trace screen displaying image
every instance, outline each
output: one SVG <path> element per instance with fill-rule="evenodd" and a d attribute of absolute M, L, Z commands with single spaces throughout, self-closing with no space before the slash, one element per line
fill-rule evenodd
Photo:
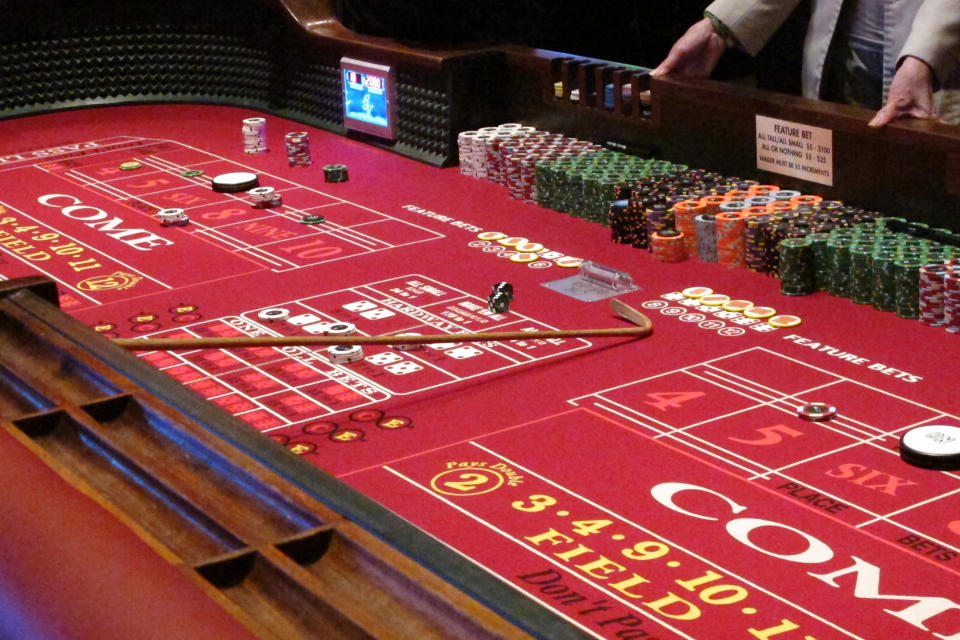
<path fill-rule="evenodd" d="M 344 115 L 344 124 L 349 128 L 389 138 L 393 138 L 392 107 L 393 103 L 392 88 L 392 80 L 389 67 L 343 58 L 341 63 Z"/>

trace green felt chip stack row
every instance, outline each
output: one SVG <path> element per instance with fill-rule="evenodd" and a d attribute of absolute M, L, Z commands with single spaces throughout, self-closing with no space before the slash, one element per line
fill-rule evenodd
<path fill-rule="evenodd" d="M 781 242 L 781 290 L 787 295 L 800 295 L 824 289 L 836 297 L 846 297 L 859 304 L 869 304 L 879 310 L 893 312 L 904 318 L 918 318 L 919 270 L 925 264 L 942 262 L 958 255 L 958 248 L 888 229 L 889 222 L 903 220 L 891 218 L 879 218 L 873 221 L 845 228 L 837 228 L 828 233 L 812 234 L 802 239 L 792 239 Z"/>
<path fill-rule="evenodd" d="M 537 205 L 603 224 L 609 224 L 609 209 L 619 185 L 629 184 L 648 177 L 685 171 L 688 167 L 661 160 L 645 159 L 609 150 L 602 150 L 592 154 L 575 157 L 542 160 L 536 164 Z"/>

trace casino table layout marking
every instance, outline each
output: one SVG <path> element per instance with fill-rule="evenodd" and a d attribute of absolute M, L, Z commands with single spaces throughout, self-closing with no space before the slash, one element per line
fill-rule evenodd
<path fill-rule="evenodd" d="M 813 577 L 849 565 L 853 556 L 877 563 L 887 589 L 900 593 L 951 593 L 960 571 L 947 564 L 921 561 L 908 578 L 895 572 L 896 562 L 909 560 L 911 552 L 885 529 L 851 525 L 785 493 L 775 485 L 744 481 L 727 467 L 695 463 L 697 452 L 664 440 L 657 440 L 627 424 L 584 409 L 575 410 L 348 475 L 347 481 L 485 566 L 529 595 L 565 614 L 595 638 L 616 638 L 614 629 L 598 627 L 590 602 L 618 602 L 607 618 L 637 615 L 636 627 L 671 638 L 716 637 L 716 629 L 726 629 L 731 637 L 749 637 L 746 628 L 765 629 L 791 619 L 807 638 L 870 638 L 871 626 L 890 604 L 853 597 L 851 586 Z M 918 629 L 891 617 L 899 638 L 924 638 Z M 773 531 L 795 542 L 806 538 L 808 545 L 777 542 Z M 900 516 L 896 510 L 884 517 L 889 521 Z M 446 505 L 439 512 L 430 503 Z"/>
<path fill-rule="evenodd" d="M 216 193 L 208 186 L 211 176 L 233 171 L 250 171 L 249 167 L 173 140 L 119 137 L 10 156 L 0 167 L 0 183 L 6 187 L 0 200 L 7 222 L 0 227 L 5 239 L 25 241 L 18 253 L 6 248 L 15 262 L 47 274 L 84 299 L 97 303 L 113 301 L 135 293 L 140 295 L 268 269 L 280 272 L 443 238 L 441 233 L 267 173 L 259 172 L 261 184 L 273 186 L 283 195 L 284 204 L 270 209 L 255 209 L 245 193 Z M 183 208 L 191 220 L 187 226 L 161 227 L 153 214 L 167 208 Z M 320 225 L 300 224 L 301 217 L 323 213 L 327 221 Z M 134 170 L 122 170 L 119 165 L 133 159 L 143 166 Z M 204 169 L 203 176 L 182 176 L 185 169 Z M 98 236 L 105 234 L 115 241 L 106 246 Z M 7 277 L 20 275 L 13 266 Z M 155 253 L 164 253 L 161 260 L 151 259 Z M 194 264 L 194 269 L 181 269 L 182 264 Z"/>
<path fill-rule="evenodd" d="M 717 464 L 748 481 L 771 485 L 802 487 L 848 505 L 839 516 L 852 526 L 873 532 L 892 524 L 948 546 L 956 545 L 954 526 L 929 508 L 936 500 L 960 507 L 960 473 L 943 472 L 931 473 L 903 463 L 898 456 L 898 435 L 914 426 L 945 421 L 960 425 L 960 418 L 760 347 L 756 347 L 575 398 L 570 403 L 608 416 L 657 440 L 668 440 L 691 451 L 703 461 Z M 804 421 L 796 415 L 796 407 L 823 398 L 840 409 L 837 417 L 823 422 Z"/>
<path fill-rule="evenodd" d="M 365 285 L 271 305 L 271 312 L 283 320 L 264 321 L 259 310 L 182 325 L 173 330 L 153 333 L 148 337 L 217 337 L 263 335 L 300 335 L 326 332 L 334 322 L 352 323 L 363 335 L 450 333 L 451 342 L 429 345 L 414 351 L 400 351 L 383 346 L 365 348 L 363 361 L 341 365 L 329 363 L 323 351 L 305 347 L 194 350 L 181 352 L 143 352 L 140 356 L 187 386 L 262 431 L 278 431 L 304 442 L 304 428 L 322 416 L 379 402 L 394 396 L 409 395 L 588 348 L 592 343 L 584 339 L 528 340 L 481 343 L 456 343 L 456 332 L 546 330 L 554 328 L 516 312 L 507 316 L 489 312 L 483 299 L 423 275 L 411 274 Z"/>
<path fill-rule="evenodd" d="M 761 593 L 773 603 L 797 610 L 838 630 L 842 630 L 814 613 L 707 558 L 689 547 L 587 497 L 480 443 L 472 441 L 470 445 L 479 451 L 463 457 L 471 459 L 484 458 L 497 460 L 489 466 L 448 469 L 435 474 L 427 485 L 387 464 L 381 468 L 497 535 L 533 553 L 556 569 L 565 569 L 562 550 L 552 552 L 535 548 L 543 544 L 556 544 L 563 534 L 554 526 L 546 536 L 524 536 L 511 532 L 510 513 L 494 518 L 482 509 L 472 509 L 472 503 L 457 503 L 456 498 L 474 497 L 496 492 L 506 484 L 520 485 L 516 478 L 526 483 L 527 500 L 510 501 L 511 508 L 517 511 L 531 513 L 550 511 L 563 520 L 557 520 L 583 536 L 604 535 L 614 544 L 624 542 L 631 555 L 621 552 L 620 556 L 645 563 L 659 561 L 672 573 L 683 566 L 689 574 L 710 575 L 712 584 L 722 577 L 715 570 L 721 570 L 727 580 L 723 585 L 713 584 L 713 588 L 727 596 L 724 606 L 735 604 L 743 616 L 752 616 L 758 611 L 756 606 L 741 606 L 749 597 L 751 605 L 757 604 L 756 594 Z M 650 582 L 645 571 L 643 580 L 636 579 L 633 588 L 623 588 L 620 593 L 602 590 L 596 593 L 597 597 L 610 597 L 647 619 L 650 612 L 641 610 L 632 600 L 640 584 Z M 695 640 L 697 636 L 689 634 L 667 616 L 652 619 L 679 637 Z M 547 579 L 542 573 L 525 575 L 525 581 L 534 584 Z M 596 587 L 587 576 L 573 574 L 583 588 Z M 570 558 L 591 553 L 581 546 L 569 553 Z M 596 638 L 615 637 L 603 635 L 572 620 Z M 556 607 L 556 603 L 540 595 L 544 605 Z M 585 512 L 590 512 L 590 520 L 577 518 Z M 720 623 L 711 620 L 710 626 L 715 628 Z M 558 591 L 542 591 L 547 595 Z M 509 469 L 505 476 L 501 469 Z"/>

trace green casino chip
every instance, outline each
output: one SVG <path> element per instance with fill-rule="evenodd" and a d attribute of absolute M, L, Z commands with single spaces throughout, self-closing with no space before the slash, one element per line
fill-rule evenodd
<path fill-rule="evenodd" d="M 324 223 L 327 219 L 321 215 L 305 215 L 300 218 L 299 222 L 302 224 L 311 225 Z"/>
<path fill-rule="evenodd" d="M 335 183 L 346 182 L 348 179 L 348 169 L 346 165 L 340 164 L 327 164 L 323 168 L 326 183 Z"/>
<path fill-rule="evenodd" d="M 182 171 L 180 176 L 189 178 L 202 176 L 204 174 L 204 170 L 194 169 L 189 170 Z"/>

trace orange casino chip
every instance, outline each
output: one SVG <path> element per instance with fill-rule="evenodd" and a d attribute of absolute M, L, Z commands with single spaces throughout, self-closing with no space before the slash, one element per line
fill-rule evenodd
<path fill-rule="evenodd" d="M 800 325 L 802 321 L 800 317 L 793 315 L 782 314 L 770 317 L 767 321 L 769 325 L 779 328 L 785 328 L 794 327 Z"/>
<path fill-rule="evenodd" d="M 545 248 L 543 244 L 535 242 L 527 242 L 515 246 L 516 251 L 523 253 L 537 253 L 542 252 Z"/>
<path fill-rule="evenodd" d="M 700 297 L 701 304 L 708 306 L 721 306 L 731 300 L 730 297 L 724 294 L 718 294 L 714 293 Z"/>
<path fill-rule="evenodd" d="M 539 255 L 535 253 L 523 252 L 515 253 L 509 257 L 511 262 L 520 263 L 527 263 L 534 262 L 539 259 Z"/>
<path fill-rule="evenodd" d="M 770 318 L 776 315 L 776 311 L 773 307 L 758 306 L 754 306 L 743 311 L 743 315 L 749 318 L 756 319 L 763 319 Z"/>
<path fill-rule="evenodd" d="M 713 290 L 710 288 L 702 286 L 693 286 L 684 289 L 681 293 L 684 297 L 691 298 L 701 298 L 706 295 L 712 294 Z"/>
<path fill-rule="evenodd" d="M 722 308 L 727 311 L 742 313 L 746 310 L 754 306 L 755 305 L 751 301 L 740 299 L 730 300 L 722 304 Z"/>

